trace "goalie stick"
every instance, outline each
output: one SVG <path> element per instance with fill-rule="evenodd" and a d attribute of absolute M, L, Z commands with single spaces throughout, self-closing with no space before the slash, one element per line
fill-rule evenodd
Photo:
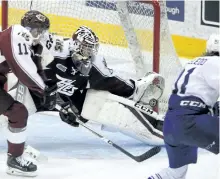
<path fill-rule="evenodd" d="M 110 93 L 106 96 L 106 100 L 107 99 L 111 100 L 116 101 L 124 105 L 129 106 L 144 113 L 145 114 L 157 120 L 163 120 L 161 116 L 158 115 L 158 113 L 151 109 L 146 105 L 139 102 L 136 102 L 123 97 L 121 97 Z"/>
<path fill-rule="evenodd" d="M 118 150 L 134 160 L 138 162 L 141 162 L 150 158 L 159 153 L 161 149 L 161 147 L 157 146 L 152 148 L 146 152 L 141 155 L 137 156 L 133 155 L 124 149 L 113 142 L 97 132 L 88 126 L 80 120 L 82 118 L 81 115 L 77 114 L 72 110 L 69 107 L 69 110 L 67 111 L 57 104 L 56 107 L 57 110 L 64 113 L 65 114 L 69 113 L 67 112 L 74 113 L 72 114 L 76 117 L 76 121 L 82 126 L 91 132 L 105 142 Z M 70 100 L 71 107 L 72 106 L 73 106 L 71 102 Z"/>

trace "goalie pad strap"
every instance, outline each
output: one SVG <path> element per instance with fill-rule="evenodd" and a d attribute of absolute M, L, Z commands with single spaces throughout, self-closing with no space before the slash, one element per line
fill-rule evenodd
<path fill-rule="evenodd" d="M 140 112 L 133 108 L 129 106 L 124 105 L 126 106 L 125 107 L 129 109 L 136 117 L 149 131 L 151 134 L 156 136 L 162 139 L 163 139 L 163 135 L 162 135 L 155 130 L 155 129 L 150 123 L 147 118 L 151 117 L 149 116 L 146 118 L 143 113 Z"/>

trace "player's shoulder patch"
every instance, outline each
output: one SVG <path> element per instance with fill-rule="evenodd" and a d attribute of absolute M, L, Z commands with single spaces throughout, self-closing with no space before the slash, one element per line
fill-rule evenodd
<path fill-rule="evenodd" d="M 31 37 L 29 33 L 24 32 L 20 32 L 17 34 L 23 37 L 25 41 L 30 41 L 31 39 Z"/>
<path fill-rule="evenodd" d="M 107 63 L 104 57 L 103 57 L 102 61 L 105 67 L 107 68 Z"/>
<path fill-rule="evenodd" d="M 20 25 L 14 25 L 13 28 L 13 38 L 17 39 L 18 41 L 22 41 L 29 44 L 32 44 L 33 40 L 31 33 L 25 28 Z"/>

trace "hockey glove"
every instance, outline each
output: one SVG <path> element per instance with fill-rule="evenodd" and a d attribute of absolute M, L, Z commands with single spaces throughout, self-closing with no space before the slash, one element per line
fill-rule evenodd
<path fill-rule="evenodd" d="M 69 112 L 66 114 L 62 113 L 64 112 L 59 112 L 60 117 L 62 121 L 74 127 L 79 127 L 79 123 L 77 122 L 76 121 L 76 117 L 73 113 L 69 113 Z M 69 102 L 66 102 L 61 105 L 61 106 L 64 110 L 68 111 L 71 106 Z M 78 110 L 76 109 L 74 112 L 78 114 Z"/>
<path fill-rule="evenodd" d="M 55 108 L 57 95 L 57 85 L 55 85 L 57 84 L 53 85 L 50 87 L 47 86 L 45 90 L 43 98 L 41 104 L 43 107 L 48 109 L 49 110 L 53 110 Z"/>
<path fill-rule="evenodd" d="M 47 79 L 45 72 L 42 65 L 43 60 L 42 56 L 43 46 L 40 44 L 36 44 L 38 45 L 32 46 L 33 55 L 32 53 L 32 59 L 35 64 L 37 68 L 37 72 L 41 77 L 44 80 L 42 81 L 46 81 Z"/>
<path fill-rule="evenodd" d="M 214 106 L 213 109 L 214 115 L 218 117 L 219 117 L 220 103 L 220 101 L 217 101 Z"/>
<path fill-rule="evenodd" d="M 154 72 L 149 72 L 143 77 L 135 82 L 135 90 L 133 96 L 133 100 L 137 102 L 141 102 L 145 104 L 152 106 L 150 107 L 154 107 L 156 106 L 158 101 L 162 95 L 164 90 L 165 84 L 165 79 L 161 75 Z"/>
<path fill-rule="evenodd" d="M 43 51 L 43 47 L 39 42 L 39 44 L 32 46 L 32 49 L 34 53 L 34 54 L 32 55 L 37 56 L 41 57 Z"/>

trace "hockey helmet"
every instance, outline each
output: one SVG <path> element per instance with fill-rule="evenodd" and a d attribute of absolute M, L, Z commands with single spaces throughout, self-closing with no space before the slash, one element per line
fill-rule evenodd
<path fill-rule="evenodd" d="M 214 34 L 210 35 L 210 36 L 206 43 L 206 52 L 211 53 L 217 53 L 215 52 L 219 53 L 220 51 L 220 43 L 219 45 L 220 41 L 220 36 L 217 34 Z"/>
<path fill-rule="evenodd" d="M 89 28 L 85 26 L 82 26 L 77 29 L 77 31 L 73 34 L 72 38 L 71 49 L 73 55 L 76 54 L 82 57 L 80 58 L 79 59 L 79 60 L 83 59 L 85 60 L 92 56 L 96 55 L 98 53 L 99 45 L 99 39 L 93 31 Z"/>
<path fill-rule="evenodd" d="M 21 25 L 29 30 L 34 38 L 38 38 L 48 30 L 49 30 L 50 26 L 50 24 L 49 17 L 48 19 L 45 15 L 38 11 L 34 10 L 29 10 L 31 11 L 26 12 L 22 18 L 21 21 Z"/>

